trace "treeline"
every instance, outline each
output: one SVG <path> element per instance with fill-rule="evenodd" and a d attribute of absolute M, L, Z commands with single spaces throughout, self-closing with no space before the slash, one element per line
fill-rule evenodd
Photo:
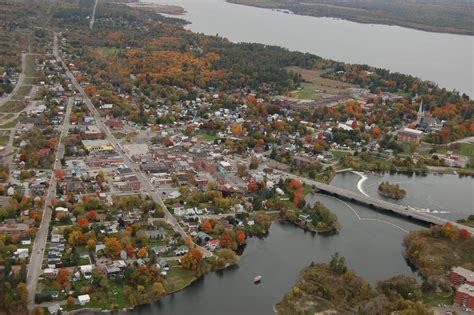
<path fill-rule="evenodd" d="M 269 89 L 278 94 L 294 89 L 298 83 L 302 81 L 301 74 L 291 73 L 282 68 L 289 66 L 297 66 L 305 68 L 312 68 L 320 58 L 314 55 L 297 52 L 291 52 L 288 50 L 280 47 L 251 43 L 244 43 L 234 44 L 222 39 L 216 37 L 205 47 L 205 51 L 211 51 L 216 53 L 221 57 L 212 64 L 217 69 L 226 69 L 230 74 L 220 83 L 221 87 L 228 86 L 236 88 L 248 87 L 246 88 L 256 89 L 266 84 Z"/>

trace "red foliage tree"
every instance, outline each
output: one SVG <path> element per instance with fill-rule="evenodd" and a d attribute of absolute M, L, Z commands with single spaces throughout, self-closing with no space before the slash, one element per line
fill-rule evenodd
<path fill-rule="evenodd" d="M 87 226 L 88 224 L 89 223 L 87 218 L 85 217 L 83 217 L 79 219 L 78 222 L 79 227 L 82 227 L 80 228 Z"/>
<path fill-rule="evenodd" d="M 237 232 L 236 230 L 235 236 L 236 234 L 236 239 L 239 245 L 245 244 L 246 239 L 246 235 L 244 231 L 238 230 Z"/>
<path fill-rule="evenodd" d="M 462 239 L 466 239 L 470 236 L 469 232 L 465 229 L 461 229 L 460 232 L 460 238 Z"/>
<path fill-rule="evenodd" d="M 221 237 L 220 240 L 220 244 L 222 248 L 232 248 L 232 240 L 228 235 L 224 233 Z"/>

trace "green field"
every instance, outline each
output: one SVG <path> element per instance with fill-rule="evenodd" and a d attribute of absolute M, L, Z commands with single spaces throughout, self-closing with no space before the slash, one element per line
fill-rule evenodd
<path fill-rule="evenodd" d="M 422 296 L 422 302 L 427 305 L 431 307 L 435 307 L 441 304 L 452 305 L 453 303 L 453 299 L 454 299 L 453 295 L 445 296 L 440 295 L 435 293 L 431 294 L 427 294 Z"/>

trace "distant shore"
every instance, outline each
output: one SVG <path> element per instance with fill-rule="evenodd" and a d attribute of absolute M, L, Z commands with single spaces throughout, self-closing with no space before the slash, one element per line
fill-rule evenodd
<path fill-rule="evenodd" d="M 409 18 L 397 19 L 390 15 L 391 12 L 385 13 L 381 10 L 369 10 L 356 7 L 335 5 L 330 5 L 323 3 L 315 3 L 311 5 L 295 2 L 288 3 L 277 0 L 225 0 L 230 3 L 268 9 L 272 9 L 283 13 L 319 17 L 324 17 L 347 20 L 358 23 L 367 24 L 375 24 L 397 26 L 429 32 L 463 35 L 474 35 L 474 31 L 466 23 L 460 24 L 454 20 L 454 16 L 451 16 L 451 25 L 437 25 L 432 22 L 427 21 L 421 22 L 417 19 L 417 15 L 411 15 Z M 432 8 L 434 14 L 442 14 L 450 10 L 438 12 Z M 404 8 L 404 12 L 410 12 L 409 8 Z"/>
<path fill-rule="evenodd" d="M 132 3 L 128 3 L 125 5 L 135 8 L 143 9 L 155 12 L 156 13 L 161 13 L 173 15 L 184 15 L 186 12 L 184 8 L 179 6 L 173 5 L 162 5 L 153 3 L 141 2 L 134 2 Z"/>

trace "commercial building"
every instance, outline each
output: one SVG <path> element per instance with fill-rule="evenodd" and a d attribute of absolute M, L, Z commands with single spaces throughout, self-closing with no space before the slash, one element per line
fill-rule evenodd
<path fill-rule="evenodd" d="M 418 144 L 423 136 L 423 132 L 419 130 L 408 128 L 404 128 L 398 132 L 398 137 L 399 141 L 403 142 L 408 143 Z"/>
<path fill-rule="evenodd" d="M 93 151 L 110 151 L 114 150 L 114 148 L 110 143 L 109 141 L 105 140 L 83 140 L 82 142 L 86 150 L 90 152 Z"/>

